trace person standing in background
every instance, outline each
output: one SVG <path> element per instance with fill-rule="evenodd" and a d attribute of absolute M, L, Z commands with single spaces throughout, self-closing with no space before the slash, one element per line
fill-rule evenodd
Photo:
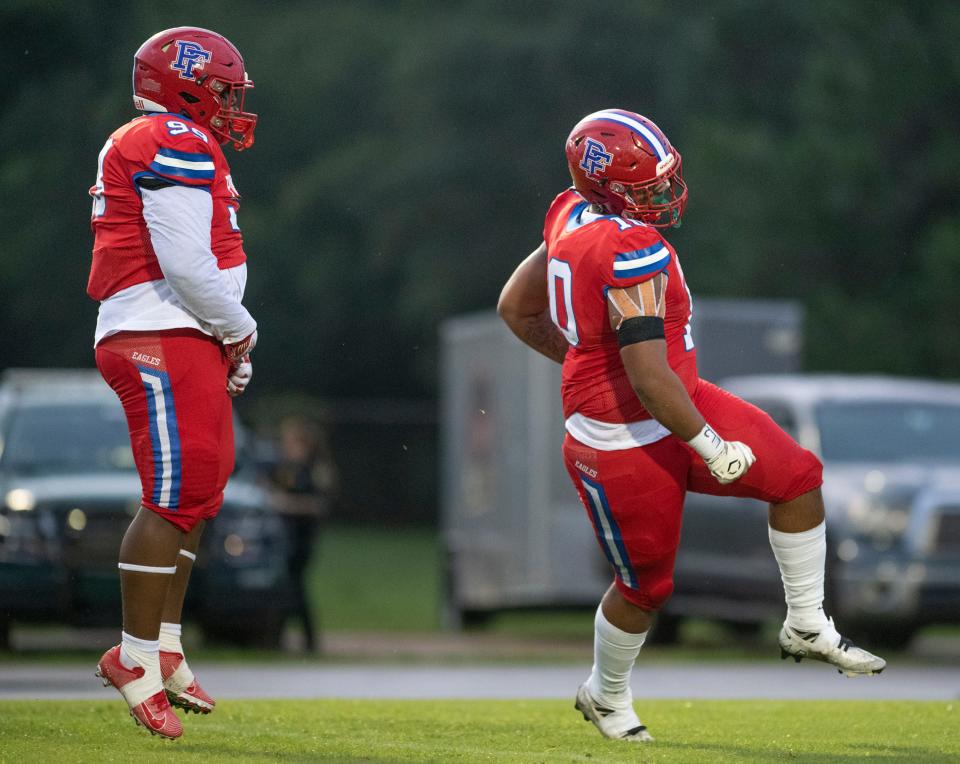
<path fill-rule="evenodd" d="M 304 634 L 306 651 L 313 652 L 318 650 L 318 629 L 311 612 L 306 589 L 306 574 L 318 543 L 318 535 L 322 521 L 328 515 L 336 491 L 338 478 L 326 432 L 315 422 L 297 417 L 288 417 L 281 422 L 279 435 L 280 456 L 270 476 L 276 491 L 276 504 L 285 525 L 290 545 L 288 572 L 293 586 L 296 615 Z"/>

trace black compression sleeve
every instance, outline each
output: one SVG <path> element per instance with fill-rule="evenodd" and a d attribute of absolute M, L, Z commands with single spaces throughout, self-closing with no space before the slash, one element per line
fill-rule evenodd
<path fill-rule="evenodd" d="M 618 342 L 621 348 L 628 345 L 655 339 L 665 339 L 664 319 L 654 316 L 643 316 L 626 319 L 622 322 L 617 330 Z"/>
<path fill-rule="evenodd" d="M 147 175 L 136 178 L 136 184 L 141 187 L 148 190 L 156 190 L 176 185 L 172 182 L 155 176 Z"/>

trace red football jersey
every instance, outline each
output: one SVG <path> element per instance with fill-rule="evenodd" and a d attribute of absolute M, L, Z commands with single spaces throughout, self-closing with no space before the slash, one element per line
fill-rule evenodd
<path fill-rule="evenodd" d="M 160 113 L 138 117 L 112 133 L 100 153 L 97 182 L 89 191 L 94 200 L 91 226 L 95 236 L 92 265 L 87 290 L 92 299 L 103 300 L 130 286 L 164 278 L 153 249 L 143 215 L 143 206 L 137 181 L 146 176 L 177 184 L 206 190 L 213 195 L 213 207 L 210 246 L 221 270 L 243 264 L 246 259 L 237 218 L 239 195 L 232 181 L 229 168 L 219 143 L 208 130 L 179 115 Z"/>
<path fill-rule="evenodd" d="M 591 213 L 589 204 L 572 188 L 556 197 L 547 214 L 543 231 L 548 253 L 548 286 L 552 319 L 570 344 L 562 369 L 562 394 L 565 418 L 576 413 L 606 423 L 630 423 L 651 418 L 632 389 L 621 360 L 616 333 L 610 326 L 606 294 L 608 289 L 628 287 L 643 282 L 664 271 L 667 275 L 665 331 L 669 364 L 692 395 L 697 383 L 696 353 L 690 328 L 691 300 L 676 253 L 655 228 L 633 220 Z"/>

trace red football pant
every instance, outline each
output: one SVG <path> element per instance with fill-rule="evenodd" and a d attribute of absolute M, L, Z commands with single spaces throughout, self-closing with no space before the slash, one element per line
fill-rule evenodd
<path fill-rule="evenodd" d="M 683 441 L 672 435 L 647 446 L 617 451 L 601 451 L 588 447 L 567 434 L 563 447 L 564 462 L 589 516 L 600 545 L 614 569 L 618 589 L 629 602 L 645 610 L 658 610 L 673 592 L 673 569 L 680 538 L 682 510 L 686 492 L 751 498 L 773 503 L 788 502 L 822 485 L 822 465 L 814 454 L 801 447 L 762 410 L 701 379 L 692 400 L 709 424 L 725 439 L 745 442 L 753 451 L 757 460 L 742 478 L 725 486 L 717 482 L 698 455 Z"/>
<path fill-rule="evenodd" d="M 152 332 L 121 332 L 106 338 L 96 347 L 96 363 L 103 377 L 119 397 L 126 414 L 134 457 L 143 488 L 142 504 L 187 533 L 201 520 L 216 517 L 223 500 L 223 491 L 235 462 L 231 399 L 225 390 L 229 366 L 221 347 L 214 339 L 196 330 L 178 329 Z"/>

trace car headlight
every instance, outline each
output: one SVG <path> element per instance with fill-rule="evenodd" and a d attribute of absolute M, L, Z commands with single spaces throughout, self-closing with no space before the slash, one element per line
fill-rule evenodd
<path fill-rule="evenodd" d="M 270 515 L 246 512 L 227 512 L 220 515 L 217 526 L 219 532 L 218 541 L 221 551 L 217 550 L 230 564 L 242 566 L 261 563 L 270 554 L 275 545 L 278 526 L 274 526 L 275 518 Z"/>
<path fill-rule="evenodd" d="M 881 551 L 891 548 L 903 535 L 909 523 L 911 502 L 907 500 L 894 500 L 882 496 L 858 494 L 848 504 L 848 517 L 853 528 L 858 534 L 866 537 L 871 541 L 874 548 Z"/>
<path fill-rule="evenodd" d="M 12 511 L 28 511 L 33 510 L 36 505 L 36 496 L 28 489 L 18 488 L 8 491 L 5 497 L 6 506 Z"/>
<path fill-rule="evenodd" d="M 243 538 L 237 534 L 231 533 L 226 536 L 224 540 L 224 549 L 227 554 L 233 557 L 241 557 L 247 545 L 244 542 Z"/>

